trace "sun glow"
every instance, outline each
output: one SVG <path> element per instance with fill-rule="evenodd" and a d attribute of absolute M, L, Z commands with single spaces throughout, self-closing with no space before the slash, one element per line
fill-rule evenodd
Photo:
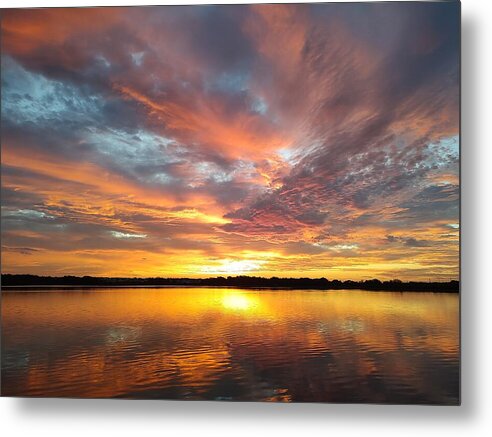
<path fill-rule="evenodd" d="M 205 266 L 201 269 L 203 273 L 224 274 L 239 274 L 259 270 L 266 261 L 254 260 L 245 260 L 235 261 L 228 259 L 220 261 L 218 265 L 209 266 Z"/>

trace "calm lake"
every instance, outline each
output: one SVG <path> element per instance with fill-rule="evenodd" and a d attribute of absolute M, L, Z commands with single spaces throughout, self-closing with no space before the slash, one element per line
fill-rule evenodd
<path fill-rule="evenodd" d="M 459 296 L 455 294 L 348 291 L 250 290 L 216 288 L 117 288 L 111 289 L 65 289 L 41 291 L 2 291 L 2 396 L 107 397 L 217 400 L 458 404 L 459 396 Z"/>

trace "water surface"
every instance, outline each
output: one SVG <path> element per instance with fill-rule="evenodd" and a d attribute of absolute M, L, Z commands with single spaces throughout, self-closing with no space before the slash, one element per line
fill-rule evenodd
<path fill-rule="evenodd" d="M 288 401 L 457 404 L 459 396 L 459 297 L 455 294 L 348 291 L 248 290 L 216 288 L 147 288 L 115 289 L 72 289 L 2 292 L 2 396 L 99 397 Z"/>

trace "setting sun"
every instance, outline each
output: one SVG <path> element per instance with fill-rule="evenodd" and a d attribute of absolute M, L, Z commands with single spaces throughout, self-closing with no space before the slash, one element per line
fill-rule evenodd
<path fill-rule="evenodd" d="M 248 260 L 234 261 L 225 259 L 219 262 L 217 266 L 207 266 L 203 267 L 202 272 L 212 274 L 240 274 L 259 270 L 266 261 L 254 260 L 256 261 Z"/>

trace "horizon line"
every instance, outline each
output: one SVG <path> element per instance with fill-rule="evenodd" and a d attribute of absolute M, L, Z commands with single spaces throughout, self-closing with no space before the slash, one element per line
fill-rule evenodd
<path fill-rule="evenodd" d="M 276 279 L 279 280 L 325 280 L 331 282 L 337 281 L 340 282 L 352 282 L 359 283 L 369 281 L 390 282 L 413 283 L 441 283 L 460 282 L 460 279 L 436 280 L 403 280 L 399 278 L 385 279 L 381 279 L 374 277 L 359 280 L 351 279 L 346 279 L 342 280 L 337 278 L 330 279 L 326 277 L 305 277 L 301 276 L 297 277 L 277 276 L 259 276 L 240 274 L 223 276 L 225 275 L 221 275 L 202 277 L 189 277 L 181 276 L 177 277 L 171 276 L 110 276 L 78 275 L 69 274 L 65 275 L 42 275 L 26 273 L 1 273 L 1 276 L 28 276 L 42 278 L 61 279 L 66 278 L 85 279 L 83 278 L 100 279 L 127 280 L 150 280 L 154 279 L 165 280 L 191 280 L 196 281 L 214 279 L 225 279 L 244 278 L 270 280 Z"/>

